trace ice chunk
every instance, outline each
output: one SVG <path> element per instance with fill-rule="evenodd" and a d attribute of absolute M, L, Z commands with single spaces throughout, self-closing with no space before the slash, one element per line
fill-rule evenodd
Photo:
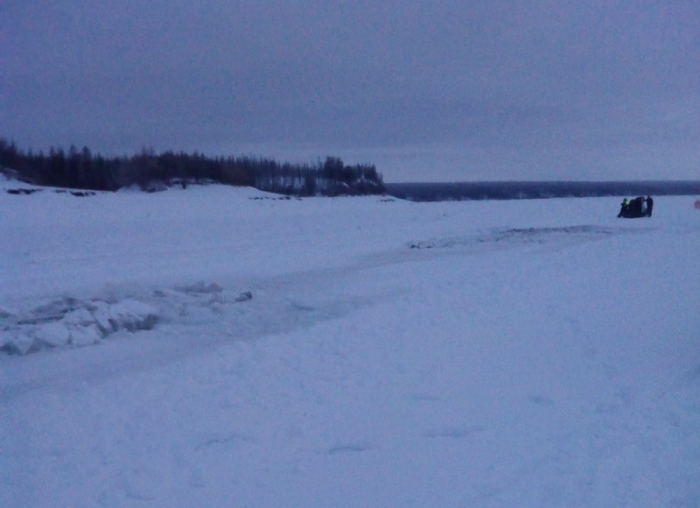
<path fill-rule="evenodd" d="M 62 322 L 53 322 L 42 325 L 34 334 L 34 335 L 39 344 L 50 347 L 54 347 L 63 346 L 69 343 L 70 339 L 70 332 Z"/>
<path fill-rule="evenodd" d="M 86 327 L 77 327 L 70 330 L 70 344 L 77 346 L 85 346 L 97 344 L 101 341 L 102 336 L 97 326 L 93 324 L 93 325 Z"/>
<path fill-rule="evenodd" d="M 111 305 L 105 304 L 98 306 L 93 315 L 99 326 L 105 333 L 115 332 L 123 329 L 128 331 L 147 330 L 154 329 L 160 318 L 159 313 L 154 307 L 139 301 L 129 299 Z"/>
<path fill-rule="evenodd" d="M 95 324 L 95 319 L 91 313 L 85 308 L 80 308 L 80 309 L 69 312 L 64 316 L 63 322 L 68 325 L 83 326 L 87 326 Z"/>
<path fill-rule="evenodd" d="M 10 354 L 25 355 L 38 349 L 35 342 L 35 339 L 24 334 L 18 333 L 4 337 L 0 339 L 0 350 Z"/>

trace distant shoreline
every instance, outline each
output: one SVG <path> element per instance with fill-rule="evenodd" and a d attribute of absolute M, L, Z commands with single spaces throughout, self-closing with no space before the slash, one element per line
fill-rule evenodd
<path fill-rule="evenodd" d="M 405 183 L 385 183 L 387 194 L 400 199 L 423 202 L 432 201 L 491 200 L 536 199 L 575 197 L 637 196 L 644 195 L 700 195 L 700 181 L 614 181 L 604 182 L 570 181 L 563 182 L 553 181 L 488 181 L 484 182 Z"/>

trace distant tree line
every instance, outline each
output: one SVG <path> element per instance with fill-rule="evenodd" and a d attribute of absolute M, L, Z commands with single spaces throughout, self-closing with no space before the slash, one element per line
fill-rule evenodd
<path fill-rule="evenodd" d="M 39 185 L 78 189 L 111 191 L 136 185 L 145 190 L 152 190 L 170 185 L 187 185 L 195 183 L 212 182 L 238 186 L 251 186 L 264 191 L 297 196 L 323 196 L 381 194 L 385 192 L 383 178 L 374 165 L 365 164 L 345 165 L 339 157 L 328 157 L 322 162 L 303 164 L 281 163 L 269 158 L 248 156 L 226 157 L 209 157 L 197 152 L 190 154 L 167 151 L 156 155 L 153 149 L 145 148 L 130 157 L 106 157 L 94 154 L 86 147 L 81 149 L 71 146 L 66 153 L 62 148 L 51 148 L 48 154 L 21 151 L 14 143 L 0 137 L 0 168 L 11 169 L 20 180 Z"/>

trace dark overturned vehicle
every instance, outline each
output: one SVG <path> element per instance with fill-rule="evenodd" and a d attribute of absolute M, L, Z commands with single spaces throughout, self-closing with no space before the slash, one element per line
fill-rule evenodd
<path fill-rule="evenodd" d="M 653 200 L 651 196 L 647 196 L 646 198 L 640 196 L 629 201 L 626 197 L 622 202 L 620 211 L 617 217 L 620 218 L 628 218 L 651 217 L 653 208 Z"/>

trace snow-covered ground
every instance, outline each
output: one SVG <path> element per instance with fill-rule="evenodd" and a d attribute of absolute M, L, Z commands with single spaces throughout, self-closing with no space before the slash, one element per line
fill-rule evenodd
<path fill-rule="evenodd" d="M 288 200 L 249 189 L 208 186 L 150 194 L 127 192 L 81 197 L 46 190 L 29 195 L 0 194 L 0 486 L 0 507 L 700 507 L 700 212 L 693 208 L 694 197 L 658 197 L 652 219 L 618 220 L 619 198 L 557 199 L 535 201 L 412 203 L 378 197 Z M 28 187 L 4 181 L 2 187 Z"/>

